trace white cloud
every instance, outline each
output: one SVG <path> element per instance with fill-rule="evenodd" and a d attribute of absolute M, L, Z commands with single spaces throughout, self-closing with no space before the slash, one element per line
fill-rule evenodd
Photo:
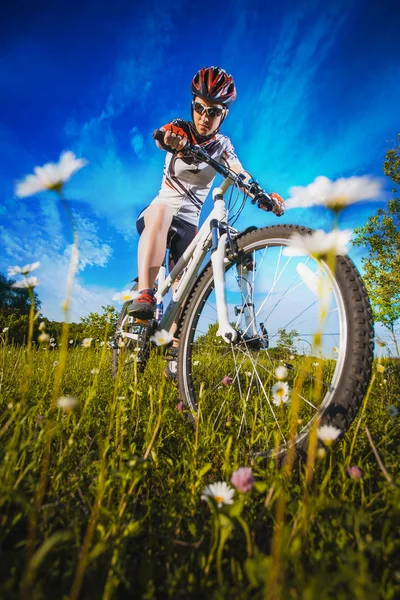
<path fill-rule="evenodd" d="M 10 220 L 8 229 L 0 226 L 0 240 L 5 249 L 5 253 L 0 259 L 0 270 L 5 271 L 10 264 L 21 264 L 38 260 L 41 264 L 38 273 L 40 281 L 37 291 L 42 303 L 42 313 L 50 319 L 61 320 L 63 317 L 62 306 L 65 296 L 71 249 L 71 232 L 67 229 L 63 233 L 60 221 L 53 227 L 52 210 L 42 210 L 43 204 L 36 209 L 37 203 L 30 205 L 21 201 L 15 207 L 13 221 Z M 79 253 L 79 271 L 75 281 L 70 311 L 70 320 L 79 320 L 83 315 L 101 310 L 101 306 L 113 303 L 111 299 L 117 290 L 113 288 L 87 284 L 83 278 L 83 270 L 88 267 L 105 267 L 112 253 L 112 247 L 100 239 L 97 226 L 94 221 L 76 211 L 74 213 L 80 238 Z"/>

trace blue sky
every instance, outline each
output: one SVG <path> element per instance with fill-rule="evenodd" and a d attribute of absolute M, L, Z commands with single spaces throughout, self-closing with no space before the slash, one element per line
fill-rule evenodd
<path fill-rule="evenodd" d="M 215 2 L 155 1 L 140 3 L 117 0 L 111 3 L 43 1 L 34 3 L 17 1 L 8 5 L 0 29 L 0 233 L 1 247 L 0 270 L 5 271 L 7 266 L 41 260 L 39 293 L 46 317 L 60 319 L 71 240 L 68 225 L 51 193 L 21 200 L 13 196 L 14 182 L 31 172 L 34 166 L 57 160 L 61 151 L 69 149 L 91 162 L 68 185 L 67 194 L 79 223 L 81 235 L 81 264 L 75 287 L 72 316 L 75 320 L 110 303 L 114 293 L 125 288 L 136 274 L 137 235 L 135 225 L 137 213 L 158 193 L 164 157 L 151 138 L 152 131 L 175 117 L 190 118 L 190 80 L 201 66 L 220 65 L 233 74 L 239 94 L 221 131 L 232 139 L 242 163 L 266 189 L 288 197 L 291 186 L 310 184 L 319 174 L 332 178 L 365 174 L 382 176 L 382 162 L 386 150 L 394 145 L 399 130 L 400 46 L 398 39 L 400 8 L 397 1 L 344 0 Z M 289 210 L 280 221 L 329 228 L 329 218 L 321 208 Z M 342 227 L 361 225 L 381 204 L 375 202 L 348 209 L 342 218 Z M 238 224 L 276 224 L 277 218 L 248 205 Z M 359 265 L 362 249 L 351 253 Z"/>

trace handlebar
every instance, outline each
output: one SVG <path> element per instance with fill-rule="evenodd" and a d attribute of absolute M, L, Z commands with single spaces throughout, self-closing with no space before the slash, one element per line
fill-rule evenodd
<path fill-rule="evenodd" d="M 216 172 L 223 176 L 226 179 L 230 179 L 237 186 L 244 189 L 247 194 L 251 196 L 251 203 L 256 204 L 265 210 L 270 211 L 275 207 L 275 200 L 263 190 L 256 180 L 252 179 L 248 182 L 244 182 L 240 174 L 235 173 L 208 155 L 200 146 L 191 144 L 187 142 L 183 149 L 178 152 L 185 156 L 198 158 L 201 162 L 205 162 L 214 168 Z M 164 136 L 165 132 L 158 129 L 153 131 L 153 138 L 160 143 L 163 149 L 173 154 L 177 153 L 176 149 L 173 149 L 164 144 Z"/>

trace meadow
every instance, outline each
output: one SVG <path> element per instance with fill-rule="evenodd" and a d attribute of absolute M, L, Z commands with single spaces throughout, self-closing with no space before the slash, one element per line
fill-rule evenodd
<path fill-rule="evenodd" d="M 290 470 L 273 458 L 256 460 L 249 455 L 246 439 L 237 438 L 234 420 L 216 429 L 205 408 L 193 429 L 190 425 L 174 384 L 161 375 L 165 364 L 155 349 L 143 375 L 136 371 L 134 362 L 128 369 L 122 367 L 116 381 L 111 376 L 111 350 L 106 346 L 68 349 L 63 380 L 58 379 L 61 351 L 44 346 L 31 349 L 9 345 L 4 337 L 0 352 L 0 478 L 1 526 L 0 597 L 10 599 L 213 598 L 243 598 L 275 600 L 364 600 L 400 598 L 400 477 L 399 473 L 400 401 L 400 360 L 384 357 L 378 370 L 376 361 L 370 388 L 353 426 L 337 444 L 319 450 L 312 470 L 296 460 Z M 219 504 L 202 496 L 205 486 L 219 481 L 229 483 L 233 473 L 240 467 L 251 467 L 254 483 L 248 491 L 235 490 L 232 504 Z"/>

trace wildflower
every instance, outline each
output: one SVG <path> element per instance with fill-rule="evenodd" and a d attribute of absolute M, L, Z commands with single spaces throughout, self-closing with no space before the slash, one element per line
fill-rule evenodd
<path fill-rule="evenodd" d="M 61 154 L 60 159 L 58 163 L 48 163 L 41 167 L 34 167 L 34 175 L 30 174 L 22 181 L 17 183 L 15 192 L 18 197 L 25 197 L 30 196 L 42 191 L 49 190 L 60 192 L 65 182 L 69 180 L 73 174 L 89 163 L 86 159 L 77 159 L 73 152 L 68 151 Z"/>
<path fill-rule="evenodd" d="M 156 331 L 154 335 L 150 337 L 150 341 L 154 342 L 157 346 L 162 346 L 166 345 L 170 343 L 173 337 L 171 333 L 170 332 L 163 329 L 164 330 L 158 331 Z"/>
<path fill-rule="evenodd" d="M 57 407 L 61 409 L 65 412 L 69 412 L 74 410 L 76 408 L 78 404 L 78 400 L 75 398 L 71 396 L 61 396 L 56 402 Z"/>
<path fill-rule="evenodd" d="M 232 504 L 233 502 L 234 491 L 229 485 L 224 482 L 218 482 L 209 485 L 204 488 L 203 493 L 201 497 L 202 500 L 207 500 L 207 498 L 212 498 L 217 504 L 219 508 L 224 504 Z"/>
<path fill-rule="evenodd" d="M 289 397 L 289 391 L 288 382 L 279 382 L 271 387 L 271 391 L 273 395 L 273 399 L 272 402 L 277 406 L 284 404 L 288 401 Z"/>
<path fill-rule="evenodd" d="M 386 411 L 389 417 L 394 417 L 398 416 L 399 412 L 399 410 L 396 406 L 390 405 L 389 405 L 386 407 Z"/>
<path fill-rule="evenodd" d="M 255 480 L 250 467 L 241 467 L 234 472 L 231 477 L 231 482 L 240 493 L 245 493 L 251 490 L 254 484 Z"/>
<path fill-rule="evenodd" d="M 228 386 L 232 384 L 233 383 L 233 379 L 229 376 L 227 375 L 225 376 L 224 376 L 221 382 L 224 386 Z"/>
<path fill-rule="evenodd" d="M 36 269 L 40 266 L 40 262 L 35 262 L 35 263 L 24 265 L 26 266 L 20 267 L 16 266 L 8 268 L 8 274 L 9 276 L 13 276 L 18 274 L 27 275 L 31 272 Z"/>
<path fill-rule="evenodd" d="M 275 375 L 278 380 L 284 380 L 287 378 L 288 372 L 287 368 L 284 366 L 278 366 L 275 370 Z"/>
<path fill-rule="evenodd" d="M 334 230 L 328 233 L 321 230 L 315 230 L 312 234 L 306 235 L 295 233 L 291 236 L 289 244 L 284 250 L 284 254 L 288 256 L 299 256 L 310 255 L 317 259 L 325 258 L 327 254 L 332 253 L 336 255 L 343 255 L 347 254 L 347 245 L 350 240 L 351 234 L 351 230 Z"/>
<path fill-rule="evenodd" d="M 381 364 L 378 364 L 377 366 L 377 370 L 379 373 L 383 373 L 385 371 L 385 367 Z"/>
<path fill-rule="evenodd" d="M 319 447 L 321 448 L 318 448 L 316 453 L 317 457 L 321 459 L 325 458 L 326 454 L 326 452 L 325 448 Z"/>
<path fill-rule="evenodd" d="M 362 472 L 359 468 L 358 466 L 352 466 L 348 468 L 347 471 L 351 479 L 356 480 L 360 480 L 362 477 Z"/>
<path fill-rule="evenodd" d="M 338 438 L 341 433 L 341 430 L 331 425 L 324 425 L 319 427 L 317 431 L 317 436 L 325 445 L 329 446 Z"/>
<path fill-rule="evenodd" d="M 88 348 L 92 345 L 91 344 L 93 338 L 85 338 L 82 342 L 82 346 L 86 348 Z"/>
<path fill-rule="evenodd" d="M 54 361 L 53 364 L 54 367 L 58 366 L 59 362 L 58 361 Z"/>
<path fill-rule="evenodd" d="M 115 294 L 112 298 L 112 300 L 122 303 L 133 300 L 134 299 L 139 296 L 138 292 L 131 290 L 125 290 L 123 291 Z"/>
<path fill-rule="evenodd" d="M 184 406 L 183 402 L 179 402 L 176 407 L 177 411 L 179 412 L 183 412 L 184 408 Z"/>
<path fill-rule="evenodd" d="M 2 331 L 2 333 L 6 333 L 9 329 L 9 327 L 4 327 Z"/>
<path fill-rule="evenodd" d="M 99 369 L 98 368 L 94 368 L 90 371 L 92 372 L 90 373 L 94 375 L 99 373 Z"/>
<path fill-rule="evenodd" d="M 13 289 L 14 288 L 26 288 L 24 289 L 32 288 L 38 285 L 39 281 L 37 277 L 33 276 L 34 277 L 28 277 L 23 280 L 17 281 L 12 284 Z"/>
<path fill-rule="evenodd" d="M 379 196 L 381 189 L 381 184 L 379 180 L 366 175 L 362 176 L 355 176 L 347 178 L 340 178 L 334 181 L 324 176 L 318 176 L 312 183 L 307 186 L 295 186 L 290 189 L 291 196 L 286 202 L 287 208 L 305 207 L 317 205 L 322 205 L 336 211 L 340 210 L 351 204 L 364 200 L 371 200 Z"/>

